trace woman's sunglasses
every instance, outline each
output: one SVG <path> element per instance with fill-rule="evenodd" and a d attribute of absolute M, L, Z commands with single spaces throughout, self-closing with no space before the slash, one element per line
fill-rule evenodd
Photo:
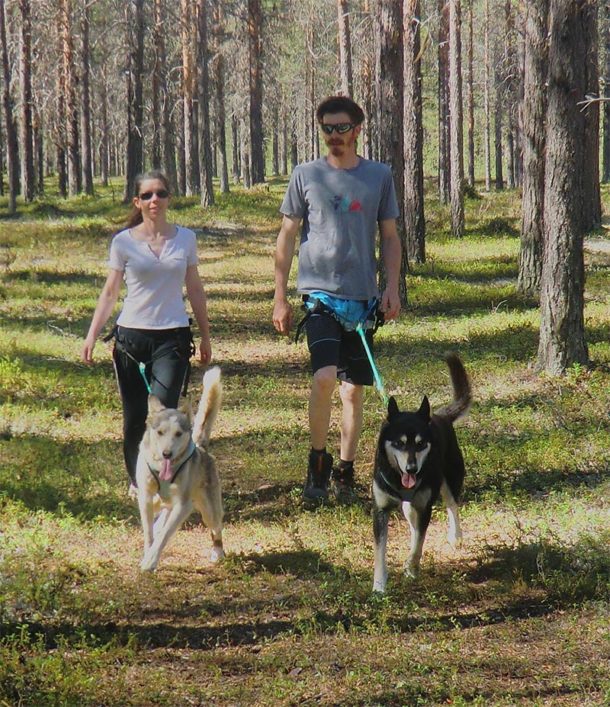
<path fill-rule="evenodd" d="M 162 199 L 169 197 L 169 191 L 164 189 L 155 191 L 148 191 L 141 194 L 137 197 L 141 200 L 146 201 L 152 200 L 153 194 Z"/>
<path fill-rule="evenodd" d="M 351 123 L 347 123 L 329 124 L 321 123 L 320 126 L 321 129 L 325 134 L 330 135 L 335 131 L 339 134 L 344 134 L 348 132 L 354 128 L 355 124 Z"/>

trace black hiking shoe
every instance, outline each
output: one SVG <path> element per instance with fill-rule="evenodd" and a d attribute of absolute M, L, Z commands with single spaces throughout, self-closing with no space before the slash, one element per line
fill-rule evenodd
<path fill-rule="evenodd" d="M 312 449 L 309 455 L 307 477 L 303 492 L 303 498 L 306 503 L 311 504 L 320 504 L 325 502 L 328 498 L 328 488 L 331 472 L 333 460 L 332 455 L 324 451 L 319 452 Z"/>
<path fill-rule="evenodd" d="M 332 490 L 336 500 L 339 503 L 348 505 L 354 502 L 357 498 L 354 479 L 354 469 L 353 464 L 345 464 L 341 462 L 332 469 Z"/>

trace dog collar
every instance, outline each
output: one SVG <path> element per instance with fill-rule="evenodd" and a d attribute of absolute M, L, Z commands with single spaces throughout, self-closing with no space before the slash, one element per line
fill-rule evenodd
<path fill-rule="evenodd" d="M 381 477 L 385 484 L 392 493 L 392 494 L 397 496 L 403 502 L 412 502 L 414 495 L 417 490 L 420 483 L 420 479 L 416 479 L 416 485 L 411 489 L 397 488 L 391 483 L 388 480 L 381 469 L 378 469 L 379 473 Z"/>
<path fill-rule="evenodd" d="M 194 454 L 197 448 L 194 442 L 191 438 L 186 454 L 187 455 L 175 471 L 169 483 L 173 483 L 182 469 L 186 464 L 190 460 Z M 159 477 L 159 469 L 154 468 L 147 462 L 149 470 L 157 482 L 159 489 L 161 489 L 161 481 Z"/>

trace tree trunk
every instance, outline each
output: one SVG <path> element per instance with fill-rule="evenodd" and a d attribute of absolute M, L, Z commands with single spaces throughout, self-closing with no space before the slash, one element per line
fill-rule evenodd
<path fill-rule="evenodd" d="M 352 59 L 349 18 L 348 0 L 337 0 L 338 22 L 338 38 L 340 61 L 341 94 L 350 97 L 353 95 L 353 84 Z"/>
<path fill-rule="evenodd" d="M 474 23 L 473 12 L 473 8 L 474 0 L 467 0 L 468 4 L 468 44 L 467 77 L 468 93 L 467 112 L 468 118 L 467 122 L 468 156 L 468 184 L 472 189 L 475 185 L 475 145 L 474 141 L 475 123 L 474 100 L 474 51 L 473 28 Z"/>
<path fill-rule="evenodd" d="M 262 183 L 265 179 L 265 164 L 262 114 L 263 106 L 262 51 L 262 11 L 261 0 L 248 0 L 248 27 L 249 49 L 249 89 L 250 99 L 249 116 L 251 159 L 251 179 L 253 184 Z"/>
<path fill-rule="evenodd" d="M 100 98 L 99 102 L 100 108 L 100 132 L 99 155 L 100 172 L 101 182 L 103 186 L 107 186 L 108 182 L 110 165 L 109 144 L 108 104 L 107 87 L 107 77 L 105 73 L 102 73 L 100 83 Z"/>
<path fill-rule="evenodd" d="M 450 27 L 449 58 L 450 69 L 449 74 L 450 134 L 451 190 L 451 211 L 452 233 L 454 237 L 462 238 L 464 231 L 464 179 L 463 156 L 463 130 L 461 60 L 461 0 L 449 0 L 450 16 L 449 23 Z"/>
<path fill-rule="evenodd" d="M 5 119 L 6 145 L 8 180 L 8 213 L 13 214 L 16 210 L 16 200 L 19 189 L 19 157 L 17 131 L 15 119 L 15 110 L 10 90 L 12 75 L 8 52 L 8 47 L 6 31 L 6 17 L 4 0 L 0 0 L 0 44 L 2 55 L 3 84 L 2 89 L 2 102 Z"/>
<path fill-rule="evenodd" d="M 449 6 L 447 0 L 439 0 L 438 4 L 439 18 L 438 59 L 438 130 L 439 134 L 438 159 L 438 177 L 439 199 L 444 205 L 450 201 L 450 123 L 449 100 Z"/>
<path fill-rule="evenodd" d="M 19 7 L 21 19 L 20 28 L 20 93 L 21 111 L 20 134 L 21 160 L 21 191 L 24 199 L 27 203 L 33 200 L 35 193 L 35 183 L 32 122 L 32 93 L 31 70 L 31 45 L 32 37 L 30 0 L 19 0 Z"/>
<path fill-rule="evenodd" d="M 484 0 L 484 109 L 485 125 L 484 129 L 485 165 L 485 188 L 488 193 L 491 189 L 491 118 L 490 81 L 490 58 L 489 25 L 489 0 Z"/>
<path fill-rule="evenodd" d="M 380 159 L 391 166 L 399 205 L 404 205 L 404 157 L 402 120 L 403 116 L 403 92 L 397 87 L 403 87 L 404 54 L 403 45 L 403 21 L 401 5 L 393 0 L 380 0 L 380 36 L 381 46 L 380 89 L 381 111 L 384 119 L 380 127 Z M 408 249 L 406 241 L 403 218 L 399 218 L 397 222 L 402 249 L 400 282 L 399 286 L 401 302 L 406 306 L 407 302 L 406 277 L 408 269 Z M 385 288 L 385 274 L 380 270 L 380 290 Z"/>
<path fill-rule="evenodd" d="M 231 119 L 232 152 L 232 175 L 234 184 L 238 184 L 240 180 L 240 166 L 241 162 L 240 147 L 239 122 L 237 117 L 234 114 Z"/>
<path fill-rule="evenodd" d="M 194 41 L 193 29 L 194 21 L 191 0 L 182 0 L 181 5 L 182 48 L 183 108 L 184 143 L 185 175 L 185 194 L 189 196 L 194 195 L 196 188 L 195 172 L 196 168 L 195 153 L 194 103 L 195 81 L 195 70 L 193 57 L 194 49 Z"/>
<path fill-rule="evenodd" d="M 588 354 L 584 331 L 584 269 L 583 246 L 583 176 L 585 169 L 585 117 L 577 103 L 584 99 L 586 83 L 585 65 L 590 38 L 584 30 L 583 15 L 587 13 L 586 3 L 550 0 L 548 103 L 547 118 L 544 208 L 544 257 L 541 286 L 541 319 L 538 364 L 538 368 L 556 376 L 575 363 L 588 364 Z"/>
<path fill-rule="evenodd" d="M 525 40 L 524 93 L 522 110 L 523 144 L 523 180 L 521 238 L 518 289 L 521 293 L 532 296 L 539 292 L 542 266 L 544 215 L 544 173 L 546 97 L 545 90 L 548 68 L 547 46 L 546 42 L 548 9 L 549 0 L 527 0 L 525 7 Z"/>
<path fill-rule="evenodd" d="M 500 60 L 496 45 L 496 51 L 494 52 L 495 60 L 494 81 L 495 85 L 494 126 L 495 173 L 495 185 L 497 190 L 503 190 L 504 184 L 502 155 L 503 149 L 502 133 L 503 113 L 503 102 L 504 98 L 503 79 L 500 69 Z"/>
<path fill-rule="evenodd" d="M 198 36 L 198 62 L 199 66 L 198 79 L 199 127 L 199 153 L 201 200 L 201 206 L 205 207 L 213 205 L 214 199 L 212 176 L 212 157 L 209 108 L 210 101 L 209 88 L 207 11 L 208 0 L 198 0 L 197 13 L 199 35 Z"/>
<path fill-rule="evenodd" d="M 604 72 L 603 97 L 606 99 L 603 104 L 603 183 L 610 182 L 610 0 L 604 0 L 603 7 L 602 35 L 604 42 Z"/>
<path fill-rule="evenodd" d="M 163 31 L 164 33 L 164 9 L 162 5 L 162 0 L 154 0 L 152 36 L 153 54 L 151 77 L 151 118 L 152 138 L 150 156 L 152 169 L 161 169 L 162 160 L 163 111 L 162 107 L 163 75 L 165 59 Z"/>
<path fill-rule="evenodd" d="M 226 139 L 226 117 L 224 84 L 225 80 L 225 62 L 221 39 L 224 32 L 223 0 L 214 0 L 213 13 L 213 30 L 212 34 L 214 47 L 211 65 L 215 112 L 216 130 L 220 161 L 219 172 L 221 193 L 229 193 L 228 163 Z"/>
<path fill-rule="evenodd" d="M 90 29 L 89 7 L 85 4 L 82 9 L 81 32 L 81 75 L 82 97 L 81 131 L 82 145 L 82 182 L 85 192 L 89 195 L 93 195 L 94 191 L 93 182 L 92 155 L 91 126 L 90 67 L 90 43 L 89 39 Z"/>
<path fill-rule="evenodd" d="M 127 140 L 125 170 L 125 180 L 124 203 L 130 202 L 134 193 L 136 176 L 143 171 L 143 103 L 144 17 L 143 8 L 144 0 L 129 0 L 125 7 L 125 14 L 127 34 L 127 67 L 126 71 L 127 93 Z"/>
<path fill-rule="evenodd" d="M 362 59 L 361 80 L 363 107 L 366 118 L 362 131 L 363 141 L 363 149 L 364 157 L 368 159 L 374 159 L 375 151 L 374 152 L 373 127 L 375 124 L 375 115 L 373 109 L 373 60 L 370 51 L 366 51 Z M 374 19 L 370 11 L 369 0 L 365 0 L 364 7 L 364 13 L 367 18 L 367 22 L 374 25 Z"/>
<path fill-rule="evenodd" d="M 600 227 L 602 218 L 600 187 L 599 154 L 600 148 L 599 143 L 600 115 L 599 102 L 592 102 L 585 111 L 585 163 L 587 167 L 584 173 L 584 184 L 583 225 L 586 232 Z M 585 94 L 599 95 L 598 32 L 598 13 L 597 2 L 588 2 L 583 9 L 583 29 L 588 39 L 585 67 Z"/>
<path fill-rule="evenodd" d="M 403 8 L 404 58 L 404 105 L 403 109 L 404 149 L 404 221 L 408 260 L 419 263 L 425 263 L 425 233 L 423 175 L 423 145 L 421 79 L 420 30 L 419 18 L 420 10 L 419 0 L 405 0 Z"/>

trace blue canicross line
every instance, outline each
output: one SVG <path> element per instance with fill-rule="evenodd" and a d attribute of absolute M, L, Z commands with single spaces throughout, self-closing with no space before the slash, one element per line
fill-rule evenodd
<path fill-rule="evenodd" d="M 143 379 L 147 389 L 147 391 L 150 395 L 151 391 L 151 387 L 146 376 L 145 369 L 146 364 L 142 363 L 143 362 L 138 362 L 138 365 L 139 371 Z"/>
<path fill-rule="evenodd" d="M 373 356 L 367 341 L 361 321 L 356 325 L 356 330 L 360 336 L 373 373 L 376 387 L 385 405 L 388 406 L 389 398 L 385 390 L 381 376 L 375 364 Z"/>

